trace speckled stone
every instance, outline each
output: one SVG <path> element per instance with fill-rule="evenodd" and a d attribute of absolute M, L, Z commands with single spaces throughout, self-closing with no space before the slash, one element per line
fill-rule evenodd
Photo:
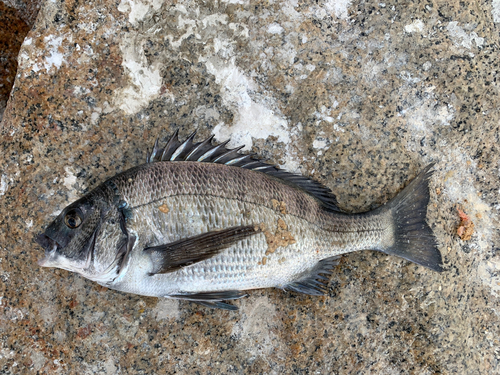
<path fill-rule="evenodd" d="M 19 11 L 14 8 L 8 6 L 0 1 L 0 88 L 0 122 L 1 120 L 15 79 L 17 67 L 17 56 L 22 43 L 29 30 L 27 25 L 19 16 Z"/>
<path fill-rule="evenodd" d="M 40 9 L 42 1 L 40 0 L 0 0 L 5 6 L 15 9 L 18 17 L 31 28 L 35 24 L 36 18 Z M 8 29 L 10 25 L 6 23 Z"/>
<path fill-rule="evenodd" d="M 187 373 L 191 374 L 262 373 L 375 374 L 499 373 L 500 266 L 499 227 L 500 164 L 498 56 L 499 50 L 500 2 L 490 1 L 375 2 L 340 0 L 303 1 L 299 0 L 254 1 L 242 0 L 157 2 L 153 0 L 90 1 L 46 1 L 31 33 L 22 46 L 15 85 L 1 125 L 0 255 L 0 368 L 2 373 L 119 374 Z M 161 300 L 111 291 L 70 272 L 37 267 L 43 250 L 32 240 L 64 206 L 115 173 L 141 163 L 157 135 L 163 139 L 177 128 L 183 136 L 198 128 L 200 138 L 213 134 L 219 141 L 226 137 L 289 170 L 308 175 L 328 185 L 336 194 L 342 209 L 351 212 L 367 211 L 389 200 L 428 163 L 436 162 L 428 215 L 444 259 L 445 272 L 439 274 L 397 258 L 372 251 L 345 255 L 331 279 L 328 296 L 312 297 L 275 290 L 258 290 L 236 303 L 238 312 L 212 310 L 185 302 Z M 456 234 L 459 206 L 474 220 L 475 232 L 470 241 L 462 241 Z"/>

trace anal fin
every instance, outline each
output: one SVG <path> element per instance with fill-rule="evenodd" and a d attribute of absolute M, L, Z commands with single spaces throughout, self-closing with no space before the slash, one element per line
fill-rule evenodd
<path fill-rule="evenodd" d="M 226 291 L 205 292 L 195 293 L 191 293 L 172 295 L 166 296 L 169 298 L 176 299 L 185 300 L 197 303 L 206 307 L 212 308 L 216 308 L 228 310 L 239 310 L 236 306 L 228 304 L 221 301 L 228 300 L 233 300 L 241 298 L 247 295 L 245 292 L 237 290 L 230 290 Z"/>
<path fill-rule="evenodd" d="M 323 295 L 327 293 L 328 282 L 334 268 L 338 263 L 339 255 L 334 257 L 326 258 L 320 261 L 311 269 L 302 274 L 294 281 L 284 287 L 285 290 L 293 291 L 310 295 Z"/>

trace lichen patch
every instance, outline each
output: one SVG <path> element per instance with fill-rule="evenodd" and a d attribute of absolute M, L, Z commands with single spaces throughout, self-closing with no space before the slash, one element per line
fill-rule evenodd
<path fill-rule="evenodd" d="M 460 238 L 465 241 L 470 240 L 474 231 L 474 225 L 469 216 L 462 211 L 461 209 L 457 209 L 460 218 L 460 222 L 459 226 L 457 230 L 457 233 Z"/>
<path fill-rule="evenodd" d="M 277 227 L 275 232 L 273 233 L 267 229 L 265 223 L 260 223 L 255 229 L 262 231 L 265 236 L 268 247 L 266 252 L 266 256 L 267 255 L 274 253 L 278 247 L 286 247 L 297 242 L 289 230 L 288 232 L 288 227 L 283 219 L 279 218 L 277 222 Z"/>
<path fill-rule="evenodd" d="M 283 219 L 279 218 L 277 222 L 278 224 L 278 229 L 284 231 L 288 230 L 287 229 L 287 226 Z"/>
<path fill-rule="evenodd" d="M 162 205 L 157 208 L 162 212 L 162 213 L 167 214 L 170 210 L 166 204 L 162 204 Z"/>
<path fill-rule="evenodd" d="M 284 214 L 288 213 L 286 211 L 286 203 L 283 201 L 279 201 L 275 199 L 271 199 L 272 206 L 273 210 L 277 211 L 284 215 Z"/>

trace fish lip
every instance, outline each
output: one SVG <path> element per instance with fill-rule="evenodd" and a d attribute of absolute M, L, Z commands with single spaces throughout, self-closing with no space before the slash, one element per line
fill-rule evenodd
<path fill-rule="evenodd" d="M 41 233 L 35 237 L 35 242 L 39 244 L 45 250 L 45 254 L 44 258 L 38 260 L 37 262 L 39 266 L 46 267 L 50 267 L 50 263 L 51 259 L 55 253 L 59 245 L 56 241 L 51 238 L 44 233 Z"/>

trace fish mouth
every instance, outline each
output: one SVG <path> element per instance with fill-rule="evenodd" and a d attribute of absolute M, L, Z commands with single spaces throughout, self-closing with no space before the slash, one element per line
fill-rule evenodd
<path fill-rule="evenodd" d="M 38 260 L 38 265 L 45 267 L 49 267 L 54 254 L 59 246 L 57 242 L 45 234 L 43 233 L 36 236 L 35 241 L 37 243 L 44 248 L 45 252 L 45 257 Z"/>

